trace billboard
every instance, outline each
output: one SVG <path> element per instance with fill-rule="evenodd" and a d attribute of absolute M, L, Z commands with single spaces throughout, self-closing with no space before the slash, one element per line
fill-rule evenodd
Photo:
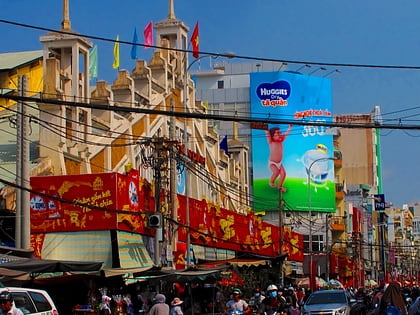
<path fill-rule="evenodd" d="M 144 184 L 141 188 L 138 170 L 132 170 L 126 174 L 112 173 L 87 174 L 55 176 L 43 176 L 31 177 L 30 181 L 32 190 L 30 198 L 31 228 L 31 233 L 50 232 L 63 232 L 120 229 L 129 231 L 144 232 L 146 224 L 146 211 L 153 210 L 153 204 L 145 204 L 144 194 L 149 193 Z"/>
<path fill-rule="evenodd" d="M 254 201 L 254 211 L 260 211 L 279 210 L 280 191 L 282 197 L 285 210 L 328 212 L 335 212 L 335 191 L 333 153 L 333 134 L 329 127 L 316 125 L 306 125 L 305 122 L 326 123 L 332 123 L 331 79 L 311 76 L 288 72 L 257 72 L 250 74 L 250 85 L 251 117 L 258 120 L 266 119 L 268 123 L 259 123 L 254 125 L 252 131 L 252 154 Z M 281 123 L 272 124 L 273 119 Z"/>

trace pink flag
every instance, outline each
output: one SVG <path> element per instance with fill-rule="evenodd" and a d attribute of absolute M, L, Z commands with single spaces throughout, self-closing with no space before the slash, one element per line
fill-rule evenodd
<path fill-rule="evenodd" d="M 151 47 L 147 47 L 149 46 L 153 46 L 153 23 L 151 22 L 149 22 L 146 26 L 144 30 L 144 45 L 147 45 L 143 47 L 146 49 Z"/>

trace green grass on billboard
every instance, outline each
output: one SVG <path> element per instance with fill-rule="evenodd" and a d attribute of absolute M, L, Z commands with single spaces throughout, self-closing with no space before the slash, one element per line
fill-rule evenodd
<path fill-rule="evenodd" d="M 308 201 L 310 196 L 310 201 L 311 211 L 316 212 L 330 212 L 334 213 L 336 211 L 335 198 L 335 183 L 332 181 L 326 181 L 320 184 L 313 182 L 310 183 L 310 194 L 308 190 L 307 179 L 299 178 L 286 178 L 284 185 L 287 191 L 282 193 L 282 197 L 284 201 L 284 210 L 308 211 L 309 202 Z M 280 196 L 278 187 L 270 187 L 268 178 L 266 179 L 258 179 L 253 181 L 254 195 L 254 212 L 265 211 L 279 210 L 279 198 Z"/>

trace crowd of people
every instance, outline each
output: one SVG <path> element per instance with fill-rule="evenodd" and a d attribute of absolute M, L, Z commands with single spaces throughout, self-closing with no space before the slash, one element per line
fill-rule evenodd
<path fill-rule="evenodd" d="M 302 306 L 311 294 L 310 290 L 292 286 L 283 288 L 275 284 L 270 284 L 265 289 L 257 287 L 245 297 L 241 288 L 234 288 L 223 298 L 219 291 L 214 298 L 219 301 L 219 305 L 211 311 L 193 307 L 177 296 L 171 297 L 168 302 L 166 295 L 162 293 L 155 294 L 148 308 L 132 306 L 127 308 L 123 311 L 112 312 L 111 299 L 103 294 L 102 299 L 100 315 L 124 314 L 129 315 L 141 314 L 150 315 L 200 315 L 204 313 L 214 313 L 226 315 L 298 315 Z M 420 287 L 403 287 L 397 282 L 392 282 L 387 284 L 373 288 L 346 289 L 352 301 L 351 315 L 420 315 Z M 23 315 L 22 311 L 15 307 L 12 294 L 4 290 L 0 295 L 0 312 L 5 315 Z M 202 298 L 197 302 L 203 302 Z M 128 304 L 133 304 L 130 300 Z"/>
<path fill-rule="evenodd" d="M 164 294 L 160 293 L 155 295 L 150 307 L 143 312 L 147 315 L 199 315 L 209 313 L 228 315 L 298 315 L 302 306 L 310 295 L 311 291 L 303 288 L 290 286 L 284 288 L 275 284 L 271 284 L 264 288 L 256 287 L 252 293 L 245 294 L 241 288 L 234 288 L 223 297 L 220 291 L 215 294 L 213 307 L 209 308 L 198 304 L 210 305 L 211 297 L 196 299 L 196 305 L 192 305 L 185 295 L 185 302 L 179 297 L 171 298 L 169 303 Z M 343 289 L 348 291 L 351 301 L 351 315 L 420 315 L 420 287 L 402 287 L 396 281 L 375 288 Z"/>

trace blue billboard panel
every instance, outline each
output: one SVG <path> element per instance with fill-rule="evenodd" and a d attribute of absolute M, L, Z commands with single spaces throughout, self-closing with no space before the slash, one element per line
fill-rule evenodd
<path fill-rule="evenodd" d="M 252 129 L 252 153 L 253 173 L 254 211 L 278 210 L 280 194 L 284 202 L 284 209 L 289 210 L 325 212 L 335 212 L 335 190 L 333 152 L 333 136 L 329 127 L 314 125 L 306 125 L 305 122 L 328 123 L 332 122 L 331 79 L 286 72 L 257 72 L 250 75 L 250 97 L 252 118 L 259 119 L 267 119 L 268 124 L 253 124 L 259 129 Z M 276 124 L 269 123 L 274 120 L 280 122 Z"/>

